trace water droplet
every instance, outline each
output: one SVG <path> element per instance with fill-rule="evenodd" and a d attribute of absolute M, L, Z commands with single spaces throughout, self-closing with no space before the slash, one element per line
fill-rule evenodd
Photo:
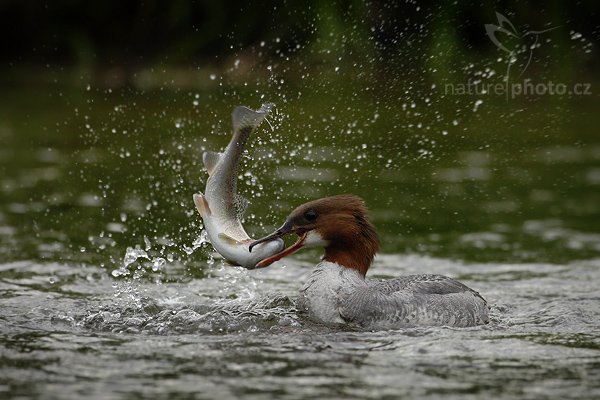
<path fill-rule="evenodd" d="M 112 276 L 116 278 L 122 276 L 128 275 L 129 273 L 129 271 L 124 268 L 120 268 L 113 270 L 111 273 Z"/>
<path fill-rule="evenodd" d="M 156 272 L 162 269 L 163 266 L 165 265 L 166 261 L 165 259 L 161 257 L 158 257 L 152 260 L 152 269 L 155 273 Z"/>
<path fill-rule="evenodd" d="M 124 257 L 123 263 L 125 267 L 126 267 L 136 261 L 138 258 L 142 258 L 149 259 L 148 255 L 147 255 L 146 251 L 136 247 L 136 248 L 129 247 L 126 249 L 126 253 Z"/>

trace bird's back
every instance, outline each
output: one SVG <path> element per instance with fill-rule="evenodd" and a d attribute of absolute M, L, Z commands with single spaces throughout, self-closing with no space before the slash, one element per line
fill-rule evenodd
<path fill-rule="evenodd" d="M 450 278 L 440 275 L 410 275 L 395 279 L 383 281 L 367 281 L 366 285 L 357 287 L 351 292 L 340 299 L 340 314 L 347 322 L 353 322 L 366 327 L 382 329 L 417 326 L 449 326 L 464 327 L 484 324 L 489 321 L 488 315 L 489 307 L 480 294 L 461 283 Z"/>

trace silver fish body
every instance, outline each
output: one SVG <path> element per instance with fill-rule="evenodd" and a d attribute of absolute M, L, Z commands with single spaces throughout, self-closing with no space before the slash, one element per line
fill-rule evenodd
<path fill-rule="evenodd" d="M 244 201 L 236 193 L 239 166 L 245 145 L 250 135 L 260 124 L 268 114 L 272 105 L 266 104 L 256 111 L 242 106 L 236 107 L 232 113 L 233 135 L 228 145 L 223 153 L 207 152 L 203 153 L 203 162 L 209 174 L 204 194 L 200 193 L 194 195 L 194 202 L 203 220 L 205 229 L 212 246 L 228 261 L 247 268 L 254 268 L 258 262 L 283 250 L 284 244 L 281 239 L 263 243 L 254 247 L 251 254 L 248 249 L 248 245 L 253 241 L 246 232 L 243 227 L 240 219 Z"/>

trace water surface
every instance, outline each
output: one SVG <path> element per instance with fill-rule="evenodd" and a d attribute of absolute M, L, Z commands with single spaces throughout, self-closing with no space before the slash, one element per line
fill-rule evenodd
<path fill-rule="evenodd" d="M 254 237 L 279 226 L 289 211 L 299 203 L 325 195 L 350 192 L 365 198 L 384 247 L 368 275 L 376 279 L 414 273 L 440 273 L 456 278 L 480 292 L 492 306 L 490 325 L 471 328 L 419 328 L 377 332 L 319 327 L 296 313 L 294 297 L 319 257 L 318 250 L 306 251 L 260 272 L 226 266 L 207 244 L 190 197 L 206 179 L 198 156 L 203 149 L 220 149 L 229 141 L 229 113 L 236 104 L 260 105 L 260 97 L 241 88 L 235 93 L 78 90 L 50 87 L 45 93 L 24 89 L 4 91 L 0 105 L 0 378 L 1 397 L 78 398 L 266 398 L 491 398 L 592 398 L 600 396 L 600 143 L 592 111 L 598 106 L 595 98 L 564 104 L 527 104 L 527 116 L 517 113 L 523 103 L 484 102 L 481 114 L 462 113 L 441 101 L 436 105 L 444 120 L 429 118 L 424 103 L 422 116 L 400 112 L 394 104 L 358 98 L 344 107 L 312 98 L 274 97 L 279 106 L 272 130 L 266 127 L 253 138 L 240 177 L 240 191 L 252 201 L 245 224 Z"/>

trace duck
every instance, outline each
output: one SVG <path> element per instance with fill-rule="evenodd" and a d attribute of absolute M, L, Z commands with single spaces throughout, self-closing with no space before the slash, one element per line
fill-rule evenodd
<path fill-rule="evenodd" d="M 356 195 L 345 194 L 321 198 L 298 206 L 289 215 L 281 227 L 274 232 L 249 244 L 249 251 L 258 244 L 282 238 L 295 233 L 298 237 L 295 243 L 276 254 L 260 261 L 255 268 L 263 268 L 304 248 L 324 247 L 324 256 L 311 273 L 301 290 L 297 303 L 297 309 L 312 321 L 329 326 L 350 325 L 371 329 L 393 329 L 427 326 L 470 327 L 489 323 L 489 307 L 487 302 L 478 292 L 447 276 L 435 274 L 408 275 L 386 280 L 366 279 L 367 274 L 380 247 L 378 235 L 368 216 L 368 211 L 363 200 Z"/>

